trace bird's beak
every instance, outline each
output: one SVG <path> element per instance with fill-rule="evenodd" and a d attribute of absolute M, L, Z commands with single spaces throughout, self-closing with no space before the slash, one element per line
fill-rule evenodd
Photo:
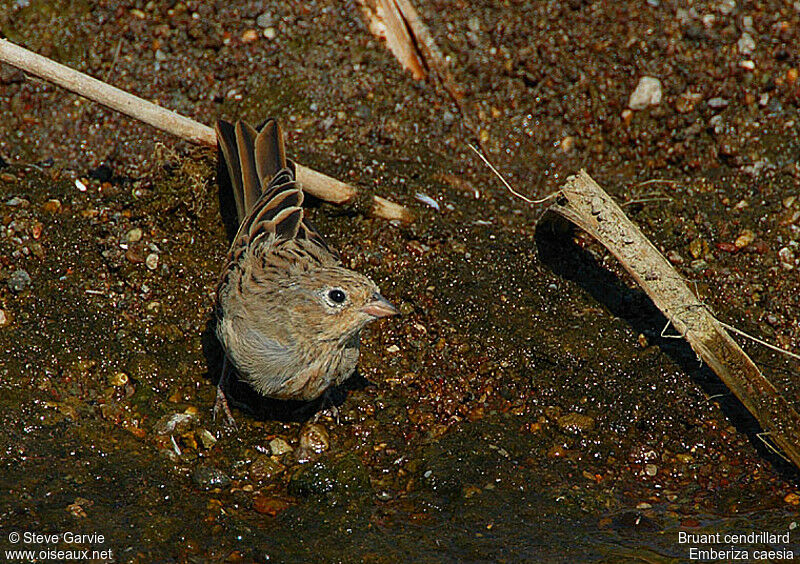
<path fill-rule="evenodd" d="M 377 318 L 386 317 L 398 314 L 398 310 L 388 301 L 377 292 L 372 295 L 372 300 L 362 307 L 361 311 Z"/>

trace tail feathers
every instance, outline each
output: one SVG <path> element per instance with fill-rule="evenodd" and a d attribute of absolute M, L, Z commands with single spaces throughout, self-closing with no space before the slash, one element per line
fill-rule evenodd
<path fill-rule="evenodd" d="M 256 140 L 255 147 L 255 158 L 259 177 L 267 183 L 281 171 L 287 167 L 287 161 L 282 130 L 277 121 L 273 119 L 269 119 L 262 127 Z"/>
<path fill-rule="evenodd" d="M 247 217 L 275 176 L 285 169 L 289 170 L 293 181 L 293 168 L 288 168 L 281 128 L 274 119 L 270 119 L 257 131 L 244 121 L 237 121 L 234 125 L 223 120 L 218 120 L 216 126 L 217 137 L 227 168 L 230 178 L 237 210 L 237 215 L 240 223 Z"/>

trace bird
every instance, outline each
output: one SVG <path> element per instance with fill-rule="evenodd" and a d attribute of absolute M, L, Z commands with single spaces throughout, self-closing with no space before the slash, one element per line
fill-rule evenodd
<path fill-rule="evenodd" d="M 214 407 L 215 418 L 221 411 L 229 425 L 235 426 L 224 389 L 230 363 L 241 378 L 262 396 L 280 400 L 315 400 L 354 374 L 358 362 L 361 330 L 371 321 L 398 314 L 397 309 L 381 295 L 379 287 L 368 277 L 345 267 L 335 249 L 328 244 L 307 218 L 303 207 L 304 193 L 296 179 L 294 163 L 287 159 L 281 127 L 275 119 L 268 119 L 258 130 L 241 119 L 234 124 L 219 119 L 215 127 L 219 145 L 231 182 L 239 224 L 238 231 L 232 241 L 216 291 L 216 334 L 225 354 Z"/>

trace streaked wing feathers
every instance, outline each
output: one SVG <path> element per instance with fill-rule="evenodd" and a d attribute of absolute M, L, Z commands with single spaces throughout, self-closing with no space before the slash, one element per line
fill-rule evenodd
<path fill-rule="evenodd" d="M 295 164 L 286 158 L 281 128 L 274 119 L 268 119 L 258 132 L 242 120 L 233 125 L 220 119 L 216 126 L 220 146 L 230 176 L 241 224 L 231 247 L 230 260 L 237 262 L 244 251 L 251 245 L 295 239 L 312 243 L 338 260 L 338 253 L 329 247 L 313 225 L 305 218 L 302 206 L 304 198 L 303 192 L 295 180 Z"/>

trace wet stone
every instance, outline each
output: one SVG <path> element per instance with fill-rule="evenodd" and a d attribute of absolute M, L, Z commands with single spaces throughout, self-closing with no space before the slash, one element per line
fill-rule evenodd
<path fill-rule="evenodd" d="M 176 413 L 166 415 L 160 418 L 156 423 L 153 428 L 154 433 L 161 435 L 178 434 L 184 433 L 191 429 L 197 418 L 187 413 Z"/>
<path fill-rule="evenodd" d="M 192 480 L 198 487 L 204 490 L 209 490 L 224 487 L 231 483 L 231 479 L 226 473 L 219 469 L 211 466 L 197 466 L 192 473 Z"/>
<path fill-rule="evenodd" d="M 253 503 L 253 508 L 256 512 L 270 516 L 275 516 L 289 507 L 289 503 L 279 498 L 266 496 L 261 494 L 254 496 Z"/>
<path fill-rule="evenodd" d="M 595 425 L 595 419 L 587 415 L 574 412 L 571 412 L 558 418 L 557 423 L 560 429 L 565 432 L 577 434 L 592 430 Z"/>
<path fill-rule="evenodd" d="M 328 431 L 323 425 L 316 423 L 312 423 L 303 427 L 300 436 L 300 448 L 309 450 L 316 453 L 321 453 L 328 449 L 330 445 L 330 441 Z"/>
<path fill-rule="evenodd" d="M 12 273 L 7 282 L 8 287 L 12 292 L 17 293 L 23 292 L 32 282 L 30 275 L 23 269 L 18 269 Z"/>
<path fill-rule="evenodd" d="M 283 438 L 277 437 L 272 439 L 269 443 L 270 451 L 274 455 L 279 456 L 293 451 L 294 450 Z"/>
<path fill-rule="evenodd" d="M 286 468 L 285 466 L 271 457 L 266 455 L 259 455 L 252 463 L 249 471 L 251 479 L 255 481 L 267 481 L 283 472 Z"/>
<path fill-rule="evenodd" d="M 292 476 L 288 486 L 289 494 L 302 497 L 315 496 L 329 494 L 349 494 L 358 495 L 369 494 L 371 490 L 369 478 L 365 469 L 358 458 L 353 454 L 349 453 L 337 459 L 327 456 L 304 466 Z"/>
<path fill-rule="evenodd" d="M 129 382 L 129 376 L 124 372 L 118 371 L 109 375 L 107 379 L 108 383 L 113 386 L 123 386 Z"/>
<path fill-rule="evenodd" d="M 199 439 L 201 443 L 205 449 L 210 449 L 215 445 L 217 441 L 216 437 L 210 432 L 206 429 L 201 429 L 197 434 Z"/>

